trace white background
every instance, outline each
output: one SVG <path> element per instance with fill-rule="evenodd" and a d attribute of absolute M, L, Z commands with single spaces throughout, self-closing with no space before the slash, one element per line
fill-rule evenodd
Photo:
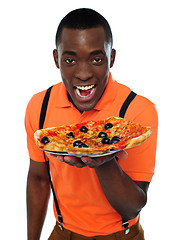
<path fill-rule="evenodd" d="M 114 37 L 114 47 L 117 51 L 117 57 L 112 74 L 120 82 L 131 87 L 133 91 L 147 97 L 156 104 L 159 115 L 159 126 L 156 171 L 149 189 L 148 202 L 141 215 L 141 222 L 145 230 L 146 240 L 169 239 L 175 239 L 176 229 L 176 205 L 177 201 L 176 186 L 177 181 L 176 174 L 177 161 L 175 147 L 176 149 L 177 120 L 177 102 L 176 98 L 177 66 L 177 10 L 176 1 L 151 0 L 147 1 L 142 0 L 100 1 L 91 0 L 87 1 L 32 0 L 28 1 L 23 0 L 7 0 L 0 3 L 0 111 L 1 115 L 0 120 L 0 144 L 1 148 L 0 177 L 0 216 L 1 220 L 0 233 L 0 239 L 26 239 L 26 179 L 29 162 L 28 153 L 26 147 L 26 136 L 24 126 L 24 117 L 26 106 L 32 95 L 37 92 L 47 88 L 59 81 L 59 71 L 55 67 L 52 56 L 55 35 L 58 24 L 62 17 L 75 8 L 88 7 L 95 9 L 105 16 L 111 25 Z M 52 210 L 52 200 L 50 204 L 41 239 L 46 240 L 52 229 L 55 221 Z"/>

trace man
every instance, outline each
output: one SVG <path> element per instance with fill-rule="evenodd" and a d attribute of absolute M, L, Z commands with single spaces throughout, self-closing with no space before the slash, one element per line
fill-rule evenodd
<path fill-rule="evenodd" d="M 146 142 L 139 146 L 126 152 L 122 151 L 105 157 L 91 158 L 86 156 L 79 158 L 72 156 L 54 156 L 47 154 L 46 158 L 49 162 L 56 197 L 61 213 L 63 222 L 62 227 L 58 222 L 57 211 L 54 204 L 54 211 L 57 223 L 49 239 L 140 239 L 144 239 L 143 231 L 139 223 L 139 213 L 146 203 L 147 199 L 147 191 L 154 172 L 157 131 L 157 114 L 154 104 L 145 98 L 137 95 L 130 104 L 125 114 L 125 118 L 153 128 L 153 134 Z M 99 120 L 111 116 L 119 116 L 120 110 L 131 90 L 127 87 L 113 80 L 110 70 L 114 63 L 116 52 L 112 47 L 112 34 L 108 22 L 98 13 L 90 9 L 77 9 L 68 14 L 60 23 L 56 35 L 56 48 L 53 52 L 55 63 L 61 74 L 62 82 L 52 87 L 43 128 L 77 123 L 89 120 Z M 33 134 L 39 127 L 39 123 L 41 108 L 46 90 L 33 96 L 28 105 L 25 119 L 28 147 L 30 158 L 30 164 L 27 183 L 27 206 L 28 240 L 39 240 L 46 213 L 50 191 L 50 186 L 43 153 L 34 143 Z"/>

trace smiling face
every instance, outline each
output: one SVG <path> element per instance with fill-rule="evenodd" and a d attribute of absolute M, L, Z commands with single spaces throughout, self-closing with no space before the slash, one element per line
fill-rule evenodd
<path fill-rule="evenodd" d="M 54 58 L 56 65 L 60 70 L 63 82 L 71 99 L 70 100 L 80 112 L 88 111 L 94 108 L 101 97 L 104 91 L 108 81 L 110 67 L 112 67 L 114 62 L 115 56 L 115 50 L 111 49 L 111 44 L 106 41 L 104 28 L 100 27 L 95 27 L 97 28 L 92 28 L 83 30 L 63 28 L 61 39 L 57 49 L 53 51 Z"/>

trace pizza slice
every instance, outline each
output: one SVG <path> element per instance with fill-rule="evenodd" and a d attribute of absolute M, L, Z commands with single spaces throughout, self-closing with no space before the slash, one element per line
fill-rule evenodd
<path fill-rule="evenodd" d="M 110 152 L 112 150 L 120 150 L 132 148 L 137 146 L 141 144 L 150 137 L 152 131 L 151 127 L 144 127 L 137 123 L 118 117 L 113 116 L 103 120 L 95 121 L 88 121 L 80 124 L 66 125 L 59 127 L 48 128 L 35 131 L 34 138 L 36 143 L 38 147 L 45 151 L 58 152 L 64 152 L 74 154 L 88 155 L 93 154 L 102 154 Z"/>

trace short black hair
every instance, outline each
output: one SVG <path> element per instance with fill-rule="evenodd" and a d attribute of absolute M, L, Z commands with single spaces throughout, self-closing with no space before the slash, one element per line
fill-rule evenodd
<path fill-rule="evenodd" d="M 100 14 L 94 10 L 87 8 L 79 8 L 68 13 L 61 21 L 58 27 L 55 40 L 56 47 L 57 47 L 61 40 L 61 37 L 63 28 L 76 29 L 84 30 L 87 29 L 98 27 L 100 26 L 104 28 L 106 37 L 106 41 L 109 43 L 111 43 L 111 47 L 113 45 L 113 41 L 112 32 L 109 24 L 107 20 Z"/>

